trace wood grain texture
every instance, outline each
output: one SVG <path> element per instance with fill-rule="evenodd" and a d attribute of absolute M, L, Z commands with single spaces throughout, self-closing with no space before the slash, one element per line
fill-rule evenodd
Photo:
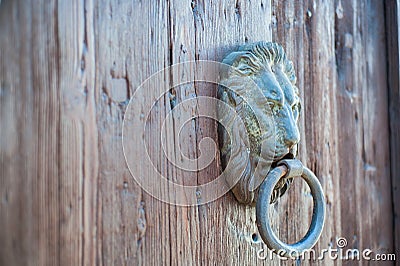
<path fill-rule="evenodd" d="M 1 158 L 0 197 L 0 265 L 174 265 L 178 264 L 269 265 L 294 264 L 281 261 L 274 255 L 273 259 L 259 260 L 256 252 L 263 247 L 257 232 L 254 208 L 237 204 L 232 194 L 227 194 L 215 201 L 195 207 L 179 207 L 162 203 L 142 190 L 132 177 L 126 165 L 122 148 L 122 121 L 130 98 L 141 83 L 154 73 L 173 64 L 195 59 L 220 61 L 241 44 L 261 40 L 273 40 L 282 44 L 295 65 L 299 88 L 303 98 L 303 110 L 300 122 L 302 140 L 299 149 L 299 159 L 316 173 L 323 186 L 328 204 L 326 225 L 316 250 L 335 246 L 337 237 L 346 237 L 351 248 L 369 248 L 376 252 L 393 252 L 393 242 L 398 243 L 399 231 L 393 237 L 392 190 L 393 204 L 397 202 L 398 165 L 395 151 L 398 145 L 398 62 L 392 54 L 398 52 L 398 42 L 385 36 L 389 30 L 397 30 L 388 20 L 388 12 L 393 11 L 391 1 L 378 1 L 297 1 L 293 0 L 145 1 L 84 0 L 80 1 L 2 1 L 0 5 L 0 154 Z M 149 153 L 159 171 L 175 182 L 192 185 L 203 184 L 218 176 L 220 170 L 218 157 L 205 169 L 193 173 L 174 168 L 163 155 L 159 135 L 163 119 L 175 104 L 199 96 L 216 96 L 216 85 L 197 82 L 174 87 L 159 100 L 152 111 L 145 137 L 151 142 Z M 311 218 L 312 204 L 308 187 L 297 179 L 287 195 L 280 199 L 271 212 L 272 223 L 282 240 L 293 242 L 304 236 Z M 197 118 L 184 126 L 179 139 L 170 131 L 166 149 L 168 154 L 198 159 L 200 142 L 205 137 L 216 139 L 216 122 L 206 118 Z M 317 263 L 324 265 L 341 264 L 341 261 L 325 260 Z M 170 83 L 179 77 L 170 75 L 164 78 Z M 183 145 L 182 154 L 175 154 L 177 145 Z M 197 113 L 199 106 L 195 105 L 188 112 Z M 398 204 L 394 204 L 394 215 L 397 220 Z M 143 155 L 137 154 L 135 160 L 140 161 Z M 178 124 L 180 117 L 178 112 L 175 118 Z M 191 69 L 183 69 L 189 76 Z"/>
<path fill-rule="evenodd" d="M 342 110 L 338 122 L 340 122 L 338 144 L 340 159 L 346 164 L 346 168 L 340 170 L 340 176 L 347 175 L 347 179 L 341 177 L 340 182 L 341 191 L 339 196 L 343 199 L 347 198 L 347 202 L 342 200 L 341 207 L 343 211 L 350 207 L 348 201 L 352 202 L 351 211 L 344 212 L 341 218 L 342 228 L 342 234 L 351 240 L 350 245 L 360 249 L 369 248 L 378 252 L 387 252 L 392 251 L 392 216 L 390 206 L 391 197 L 390 192 L 390 163 L 389 158 L 387 92 L 386 88 L 387 84 L 385 41 L 384 3 L 379 1 L 368 2 L 348 1 L 342 1 L 343 10 L 354 10 L 353 16 L 343 16 L 337 24 L 336 33 L 336 54 L 338 77 L 338 110 Z M 379 214 L 374 210 L 380 209 Z"/>
<path fill-rule="evenodd" d="M 390 0 L 385 1 L 386 13 L 387 41 L 388 65 L 388 85 L 389 107 L 390 144 L 390 154 L 391 168 L 392 186 L 393 208 L 394 230 L 394 250 L 399 250 L 400 246 L 400 196 L 399 192 L 400 186 L 400 159 L 398 151 L 400 150 L 400 109 L 399 105 L 400 101 L 400 58 L 399 54 L 400 46 L 400 2 L 397 0 Z"/>
<path fill-rule="evenodd" d="M 326 193 L 327 207 L 327 222 L 322 236 L 316 248 L 321 249 L 331 245 L 335 246 L 337 238 L 344 237 L 348 240 L 348 248 L 370 248 L 378 252 L 393 252 L 392 241 L 392 223 L 390 186 L 389 159 L 386 80 L 384 6 L 382 2 L 355 1 L 313 2 L 302 4 L 295 1 L 276 1 L 272 20 L 276 21 L 273 33 L 273 39 L 286 44 L 289 57 L 294 58 L 298 75 L 298 85 L 304 96 L 300 152 L 300 159 L 313 170 L 320 179 Z M 289 220 L 292 224 L 287 230 L 304 231 L 303 225 Z M 290 206 L 295 206 L 299 198 L 291 198 Z M 302 208 L 294 209 L 289 206 L 288 210 L 300 212 Z M 295 195 L 301 195 L 300 191 Z"/>

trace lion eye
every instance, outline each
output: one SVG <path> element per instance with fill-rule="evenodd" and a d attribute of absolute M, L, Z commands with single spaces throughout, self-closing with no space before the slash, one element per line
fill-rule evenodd
<path fill-rule="evenodd" d="M 274 108 L 275 104 L 273 101 L 268 101 L 268 104 L 271 110 Z"/>
<path fill-rule="evenodd" d="M 292 109 L 293 113 L 300 113 L 301 107 L 300 103 L 298 103 L 294 105 L 293 104 Z"/>
<path fill-rule="evenodd" d="M 276 102 L 268 100 L 270 101 L 268 101 L 269 111 L 275 114 L 276 113 L 278 108 L 277 109 L 277 105 Z"/>

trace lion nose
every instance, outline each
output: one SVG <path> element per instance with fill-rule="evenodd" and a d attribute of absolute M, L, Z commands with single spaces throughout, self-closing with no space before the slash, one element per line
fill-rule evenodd
<path fill-rule="evenodd" d="M 284 140 L 285 144 L 290 148 L 291 148 L 295 145 L 300 141 L 300 136 L 299 132 L 297 128 L 289 130 L 286 132 L 286 136 Z"/>

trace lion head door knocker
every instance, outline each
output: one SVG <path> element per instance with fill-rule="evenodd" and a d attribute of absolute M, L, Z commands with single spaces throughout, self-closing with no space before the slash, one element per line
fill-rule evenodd
<path fill-rule="evenodd" d="M 230 54 L 223 60 L 224 68 L 221 72 L 221 80 L 218 92 L 218 98 L 226 105 L 233 109 L 242 122 L 242 127 L 237 126 L 234 118 L 228 116 L 226 109 L 217 107 L 219 120 L 224 122 L 229 128 L 218 127 L 221 158 L 221 163 L 224 170 L 230 163 L 229 172 L 225 174 L 227 183 L 231 187 L 236 198 L 240 203 L 256 205 L 256 221 L 261 237 L 270 249 L 286 257 L 298 257 L 306 250 L 310 249 L 314 246 L 321 234 L 325 217 L 325 201 L 322 188 L 316 176 L 297 159 L 297 145 L 300 139 L 300 135 L 297 123 L 301 108 L 298 88 L 295 86 L 296 78 L 292 62 L 288 60 L 282 47 L 276 43 L 266 42 L 259 42 L 239 47 L 239 50 Z M 298 176 L 302 177 L 310 187 L 314 199 L 312 221 L 308 231 L 302 240 L 294 244 L 287 244 L 278 239 L 271 228 L 268 216 L 270 205 L 286 192 L 292 182 L 293 178 Z M 243 150 L 247 152 L 247 156 L 243 157 Z M 229 134 L 237 134 L 233 138 Z"/>

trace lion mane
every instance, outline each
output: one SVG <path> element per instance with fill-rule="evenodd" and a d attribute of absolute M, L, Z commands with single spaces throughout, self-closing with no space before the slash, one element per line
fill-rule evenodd
<path fill-rule="evenodd" d="M 226 177 L 228 185 L 232 187 L 232 191 L 239 202 L 246 204 L 251 204 L 255 202 L 257 195 L 257 189 L 265 178 L 274 162 L 273 158 L 262 158 L 261 151 L 261 144 L 263 136 L 263 126 L 267 128 L 267 134 L 274 134 L 273 130 L 268 129 L 268 125 L 261 125 L 255 114 L 256 112 L 267 108 L 268 103 L 264 97 L 259 97 L 255 91 L 255 86 L 254 82 L 248 82 L 252 77 L 259 74 L 266 69 L 270 70 L 274 65 L 278 65 L 291 84 L 295 95 L 299 96 L 299 91 L 295 85 L 296 79 L 293 63 L 287 58 L 283 48 L 278 44 L 270 42 L 257 42 L 257 43 L 241 46 L 238 50 L 227 55 L 223 61 L 225 66 L 221 72 L 221 81 L 218 90 L 218 98 L 225 103 L 234 109 L 244 124 L 245 131 L 237 132 L 240 136 L 240 143 L 234 143 L 233 145 L 226 129 L 219 125 L 218 130 L 222 170 L 224 171 L 230 159 L 232 167 Z M 271 198 L 271 202 L 275 202 L 289 187 L 292 181 L 291 179 L 282 179 L 276 186 L 273 194 Z M 221 110 L 217 108 L 219 119 L 228 121 L 227 114 Z M 243 160 L 240 150 L 247 149 L 248 153 L 248 160 Z M 237 179 L 237 175 L 241 175 L 239 180 L 236 184 L 232 184 L 232 179 Z M 297 146 L 291 151 L 291 155 L 295 156 L 297 152 Z M 259 173 L 255 175 L 255 168 L 260 168 Z M 268 87 L 261 90 L 269 91 Z M 257 166 L 259 163 L 261 167 Z"/>

